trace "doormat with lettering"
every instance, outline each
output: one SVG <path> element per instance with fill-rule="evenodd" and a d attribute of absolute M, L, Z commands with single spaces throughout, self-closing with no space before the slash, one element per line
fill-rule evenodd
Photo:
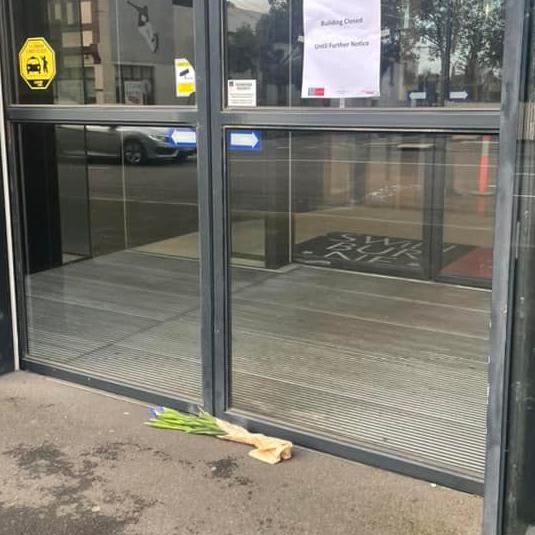
<path fill-rule="evenodd" d="M 298 263 L 337 268 L 358 270 L 359 266 L 365 265 L 368 269 L 374 266 L 418 269 L 422 269 L 424 245 L 421 240 L 366 235 L 343 232 L 332 232 L 325 235 L 319 236 L 295 245 L 293 260 Z M 446 243 L 443 246 L 443 265 L 449 265 L 475 249 L 471 246 Z"/>

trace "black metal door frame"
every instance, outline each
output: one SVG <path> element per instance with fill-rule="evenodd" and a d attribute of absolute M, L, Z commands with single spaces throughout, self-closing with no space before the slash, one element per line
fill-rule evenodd
<path fill-rule="evenodd" d="M 15 312 L 13 311 L 14 299 L 14 280 L 13 259 L 11 239 L 11 233 L 7 230 L 10 220 L 10 205 L 5 201 L 8 197 L 6 187 L 8 183 L 7 160 L 7 148 L 5 130 L 2 76 L 0 71 L 0 287 L 3 291 L 0 291 L 0 375 L 13 371 L 18 368 L 18 357 L 16 341 L 16 331 L 13 319 Z"/>
<path fill-rule="evenodd" d="M 518 190 L 520 181 L 517 174 L 522 167 L 517 167 L 519 160 L 523 127 L 523 103 L 530 100 L 525 97 L 530 40 L 535 1 L 531 0 L 506 0 L 505 62 L 503 66 L 502 107 L 500 134 L 500 155 L 498 176 L 497 213 L 495 240 L 489 370 L 489 386 L 487 428 L 487 454 L 484 495 L 483 526 L 483 535 L 502 535 L 505 529 L 504 522 L 507 455 L 509 399 L 514 391 L 510 382 L 512 327 L 516 266 L 523 214 L 518 211 Z"/>
<path fill-rule="evenodd" d="M 6 88 L 11 197 L 15 220 L 11 230 L 15 244 L 19 314 L 19 332 L 25 332 L 21 221 L 18 199 L 17 124 L 31 122 L 73 124 L 193 125 L 197 128 L 201 250 L 201 339 L 203 402 L 206 409 L 255 429 L 287 437 L 300 444 L 355 460 L 475 493 L 483 492 L 483 482 L 356 446 L 287 427 L 283 424 L 232 410 L 231 383 L 230 230 L 225 153 L 225 130 L 232 128 L 262 128 L 292 130 L 348 130 L 437 133 L 485 133 L 501 131 L 500 172 L 496 228 L 497 244 L 494 266 L 493 329 L 491 340 L 491 389 L 490 436 L 487 487 L 491 502 L 498 477 L 495 471 L 499 441 L 498 425 L 503 414 L 502 396 L 504 387 L 507 331 L 507 292 L 510 266 L 507 255 L 512 238 L 512 213 L 508 206 L 511 181 L 508 173 L 514 160 L 512 143 L 503 137 L 511 134 L 511 94 L 515 87 L 520 50 L 517 42 L 519 22 L 518 0 L 505 0 L 507 16 L 503 92 L 504 112 L 488 109 L 423 109 L 417 111 L 406 109 L 321 109 L 287 108 L 227 109 L 224 103 L 224 0 L 194 0 L 195 62 L 197 77 L 197 107 L 159 106 L 148 107 L 110 106 L 14 105 L 14 92 L 16 44 L 9 32 L 10 0 L 1 0 L 0 22 L 2 65 Z M 56 368 L 30 365 L 31 369 L 158 403 L 166 403 L 189 410 L 195 408 L 189 400 L 167 398 Z M 21 336 L 20 348 L 23 355 L 26 348 Z"/>

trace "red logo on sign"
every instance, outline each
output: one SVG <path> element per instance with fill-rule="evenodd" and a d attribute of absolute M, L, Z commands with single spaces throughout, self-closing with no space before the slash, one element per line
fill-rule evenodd
<path fill-rule="evenodd" d="M 308 96 L 312 97 L 313 96 L 321 97 L 324 96 L 325 92 L 325 89 L 323 88 L 309 88 L 308 91 Z"/>

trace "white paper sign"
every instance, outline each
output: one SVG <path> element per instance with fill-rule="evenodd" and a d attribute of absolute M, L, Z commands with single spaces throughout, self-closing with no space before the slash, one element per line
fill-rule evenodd
<path fill-rule="evenodd" d="M 175 74 L 176 96 L 179 97 L 188 97 L 195 92 L 195 71 L 189 60 L 185 58 L 175 58 Z"/>
<path fill-rule="evenodd" d="M 257 107 L 257 85 L 256 80 L 244 80 L 237 79 L 233 80 L 228 80 L 228 107 Z"/>
<path fill-rule="evenodd" d="M 303 0 L 304 16 L 304 56 L 302 98 L 368 98 L 380 95 L 381 29 L 381 0 Z"/>
<path fill-rule="evenodd" d="M 126 104 L 137 105 L 142 105 L 144 102 L 144 96 L 145 92 L 144 89 L 145 85 L 143 81 L 129 81 L 124 81 L 124 99 Z"/>

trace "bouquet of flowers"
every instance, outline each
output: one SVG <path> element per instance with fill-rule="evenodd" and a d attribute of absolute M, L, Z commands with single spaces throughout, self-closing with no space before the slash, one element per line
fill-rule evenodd
<path fill-rule="evenodd" d="M 291 458 L 293 445 L 291 442 L 266 436 L 262 434 L 251 433 L 241 427 L 229 423 L 219 419 L 202 410 L 196 415 L 189 415 L 170 408 L 161 407 L 157 408 L 150 408 L 151 417 L 147 425 L 158 429 L 175 430 L 193 434 L 213 436 L 221 439 L 254 446 L 256 448 L 248 453 L 251 457 L 270 464 L 275 464 Z"/>

